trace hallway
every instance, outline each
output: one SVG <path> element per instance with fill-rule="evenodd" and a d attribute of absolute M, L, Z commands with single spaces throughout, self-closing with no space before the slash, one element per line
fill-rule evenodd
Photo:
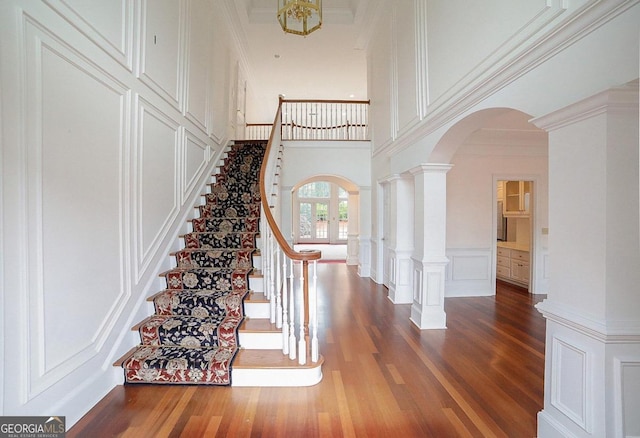
<path fill-rule="evenodd" d="M 388 300 L 385 288 L 357 275 L 355 267 L 334 263 L 318 265 L 320 301 L 319 306 L 321 353 L 324 357 L 324 379 L 316 386 L 304 388 L 251 388 L 130 385 L 117 387 L 72 428 L 68 436 L 194 437 L 203 436 L 295 436 L 430 437 L 475 436 L 531 437 L 536 435 L 536 414 L 542 409 L 545 329 L 544 319 L 533 306 L 545 296 L 531 295 L 504 283 L 499 283 L 497 297 L 451 298 L 444 303 L 448 319 L 448 330 L 419 331 L 409 320 L 410 305 L 394 305 Z"/>

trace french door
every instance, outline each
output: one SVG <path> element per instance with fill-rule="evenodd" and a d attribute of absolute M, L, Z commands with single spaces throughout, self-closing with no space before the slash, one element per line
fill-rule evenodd
<path fill-rule="evenodd" d="M 329 232 L 329 202 L 322 200 L 312 201 L 306 200 L 299 203 L 300 214 L 299 229 L 299 242 L 316 243 L 329 243 L 330 239 Z"/>

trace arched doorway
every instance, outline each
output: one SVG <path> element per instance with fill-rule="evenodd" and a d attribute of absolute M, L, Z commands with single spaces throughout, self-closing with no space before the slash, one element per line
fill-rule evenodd
<path fill-rule="evenodd" d="M 548 274 L 545 269 L 547 259 L 548 201 L 548 134 L 530 123 L 531 116 L 511 108 L 491 108 L 472 113 L 451 127 L 435 148 L 430 159 L 449 163 L 453 166 L 447 175 L 447 232 L 446 255 L 449 260 L 446 282 L 446 296 L 494 295 L 496 277 L 526 288 L 532 293 L 547 293 Z"/>
<path fill-rule="evenodd" d="M 342 177 L 331 175 L 318 175 L 299 182 L 292 188 L 292 236 L 294 244 L 313 244 L 346 245 L 346 258 L 347 264 L 358 264 L 359 212 L 359 189 L 354 183 Z"/>

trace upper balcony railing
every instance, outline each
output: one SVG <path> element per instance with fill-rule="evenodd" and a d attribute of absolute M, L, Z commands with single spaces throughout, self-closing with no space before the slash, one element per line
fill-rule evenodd
<path fill-rule="evenodd" d="M 280 126 L 282 140 L 364 141 L 370 140 L 368 119 L 369 101 L 339 100 L 303 100 L 281 99 L 280 103 L 282 122 Z M 268 140 L 272 124 L 247 124 L 245 138 L 255 140 Z"/>

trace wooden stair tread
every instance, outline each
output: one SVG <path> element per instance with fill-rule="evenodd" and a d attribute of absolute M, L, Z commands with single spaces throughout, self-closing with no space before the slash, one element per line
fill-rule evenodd
<path fill-rule="evenodd" d="M 266 302 L 268 303 L 269 301 L 264 294 L 264 293 L 260 292 L 250 291 L 248 295 L 247 295 L 245 299 L 245 303 L 262 303 Z"/>
<path fill-rule="evenodd" d="M 273 369 L 289 368 L 294 369 L 308 369 L 320 367 L 324 360 L 321 355 L 317 363 L 312 362 L 309 357 L 305 365 L 300 365 L 297 359 L 292 360 L 287 356 L 283 354 L 281 350 L 251 350 L 241 349 L 237 354 L 233 364 L 233 369 L 246 369 L 250 368 Z"/>
<path fill-rule="evenodd" d="M 254 332 L 258 333 L 275 332 L 281 332 L 281 329 L 278 329 L 275 324 L 266 318 L 246 318 L 243 322 L 239 328 L 240 331 L 245 332 Z"/>
<path fill-rule="evenodd" d="M 114 367 L 122 367 L 123 363 L 129 358 L 138 347 L 139 346 L 134 346 L 136 347 L 133 347 L 123 355 L 116 361 L 113 364 Z"/>

